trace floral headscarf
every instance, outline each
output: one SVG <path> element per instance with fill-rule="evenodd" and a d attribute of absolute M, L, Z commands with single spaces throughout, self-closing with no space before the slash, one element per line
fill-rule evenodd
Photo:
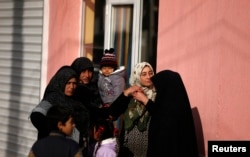
<path fill-rule="evenodd" d="M 155 92 L 154 87 L 146 87 L 142 86 L 140 78 L 142 70 L 147 66 L 153 71 L 153 75 L 154 75 L 154 71 L 151 65 L 147 62 L 143 62 L 136 64 L 132 72 L 131 73 L 130 79 L 129 82 L 131 86 L 135 85 L 139 86 L 143 88 L 144 92 L 147 96 L 150 99 L 154 101 L 156 93 Z"/>
<path fill-rule="evenodd" d="M 145 131 L 147 128 L 147 124 L 149 120 L 149 115 L 148 111 L 146 111 L 145 107 L 142 103 L 132 99 L 129 104 L 128 107 L 128 108 L 124 115 L 125 116 L 124 119 L 125 129 L 127 130 L 131 130 L 136 124 L 139 131 Z M 150 87 L 146 87 L 141 84 L 141 82 L 140 78 L 142 70 L 147 66 L 153 71 L 153 69 L 151 65 L 149 63 L 145 62 L 141 62 L 136 65 L 131 73 L 130 79 L 129 81 L 131 86 L 134 85 L 136 85 L 142 87 L 147 97 L 153 101 L 155 100 L 156 92 L 154 86 Z"/>

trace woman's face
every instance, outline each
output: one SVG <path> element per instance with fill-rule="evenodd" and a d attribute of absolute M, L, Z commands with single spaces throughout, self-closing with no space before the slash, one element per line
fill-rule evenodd
<path fill-rule="evenodd" d="M 65 88 L 65 92 L 64 90 L 65 95 L 70 96 L 72 96 L 74 93 L 77 85 L 77 81 L 76 78 L 72 78 L 66 83 Z"/>
<path fill-rule="evenodd" d="M 154 73 L 153 73 L 152 69 L 149 68 L 151 67 L 145 66 L 142 70 L 140 77 L 141 85 L 147 87 L 149 87 L 153 85 L 153 84 L 150 78 L 152 77 Z"/>
<path fill-rule="evenodd" d="M 93 71 L 89 70 L 90 69 L 87 69 L 83 70 L 80 74 L 80 78 L 79 76 L 80 82 L 81 83 L 85 85 L 88 85 L 90 83 L 93 76 Z"/>

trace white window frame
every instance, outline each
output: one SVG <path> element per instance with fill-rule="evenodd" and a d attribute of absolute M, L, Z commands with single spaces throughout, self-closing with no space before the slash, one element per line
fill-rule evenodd
<path fill-rule="evenodd" d="M 109 48 L 114 46 L 112 42 L 111 41 L 111 30 L 112 30 L 111 26 L 112 20 L 111 22 L 112 16 L 112 9 L 113 5 L 133 5 L 133 19 L 132 31 L 133 29 L 132 36 L 132 53 L 133 55 L 131 57 L 131 67 L 134 67 L 134 65 L 141 61 L 141 42 L 142 22 L 142 0 L 106 0 L 105 22 L 105 32 L 104 47 Z"/>

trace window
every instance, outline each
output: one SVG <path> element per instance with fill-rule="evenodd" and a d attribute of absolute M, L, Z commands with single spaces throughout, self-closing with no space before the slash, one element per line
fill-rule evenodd
<path fill-rule="evenodd" d="M 137 63 L 142 61 L 146 61 L 152 64 L 155 69 L 156 63 L 156 47 L 157 43 L 158 11 L 158 0 L 94 0 L 85 0 L 83 10 L 83 46 L 82 50 L 83 56 L 86 56 L 92 59 L 97 68 L 103 54 L 104 49 L 114 48 L 115 50 L 119 65 L 124 65 L 128 72 L 128 76 L 130 75 L 130 71 L 133 66 Z"/>

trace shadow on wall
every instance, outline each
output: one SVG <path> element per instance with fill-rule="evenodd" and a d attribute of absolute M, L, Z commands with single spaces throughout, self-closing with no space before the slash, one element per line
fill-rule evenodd
<path fill-rule="evenodd" d="M 198 107 L 194 107 L 193 109 L 192 107 L 192 112 L 194 120 L 196 134 L 197 140 L 198 145 L 199 157 L 205 157 L 205 148 L 204 141 L 203 130 L 200 117 L 199 112 L 197 108 Z"/>

